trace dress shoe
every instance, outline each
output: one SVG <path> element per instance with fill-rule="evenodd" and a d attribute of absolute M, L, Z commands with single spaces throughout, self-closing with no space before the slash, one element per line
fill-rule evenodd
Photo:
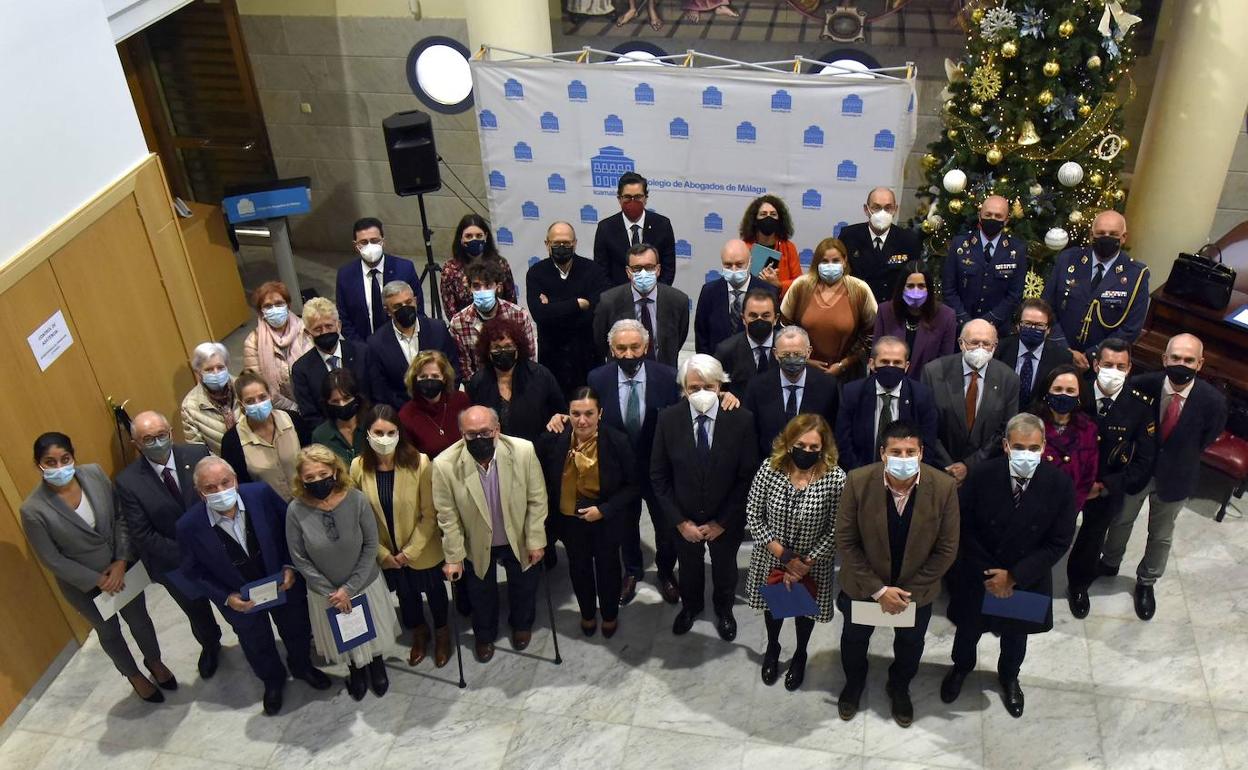
<path fill-rule="evenodd" d="M 478 662 L 483 663 L 489 662 L 493 657 L 495 650 L 494 644 L 489 642 L 476 642 L 474 653 Z"/>
<path fill-rule="evenodd" d="M 778 660 L 780 652 L 780 647 L 778 644 L 774 646 L 769 645 L 764 654 L 762 664 L 761 675 L 763 683 L 768 686 L 774 685 L 778 678 Z"/>
<path fill-rule="evenodd" d="M 410 666 L 416 666 L 426 658 L 429 640 L 429 630 L 427 626 L 422 623 L 413 629 L 413 642 L 409 653 L 408 662 Z"/>
<path fill-rule="evenodd" d="M 1156 610 L 1156 604 L 1153 586 L 1137 582 L 1134 592 L 1134 608 L 1137 615 L 1141 620 L 1149 620 L 1154 617 Z"/>
<path fill-rule="evenodd" d="M 263 711 L 265 715 L 273 716 L 279 713 L 283 704 L 283 694 L 285 681 L 280 682 L 266 683 L 263 698 Z"/>
<path fill-rule="evenodd" d="M 731 611 L 717 617 L 716 626 L 716 630 L 721 639 L 730 642 L 736 639 L 737 631 L 737 624 Z"/>
<path fill-rule="evenodd" d="M 389 685 L 388 675 L 386 669 L 383 658 L 379 655 L 374 657 L 368 665 L 368 672 L 371 689 L 377 697 L 381 697 L 387 692 Z"/>
<path fill-rule="evenodd" d="M 201 653 L 198 659 L 198 670 L 202 679 L 211 679 L 218 669 L 220 653 L 221 647 L 219 643 L 211 646 L 206 646 L 202 648 Z"/>
<path fill-rule="evenodd" d="M 144 701 L 150 703 L 161 703 L 165 702 L 165 697 L 162 691 L 158 687 L 140 674 L 137 677 L 145 681 L 151 688 L 151 693 L 145 696 L 141 693 L 138 687 L 135 687 L 133 678 L 131 682 L 137 696 Z"/>
<path fill-rule="evenodd" d="M 353 700 L 360 701 L 363 699 L 368 689 L 368 676 L 366 672 L 363 668 L 358 668 L 349 663 L 349 670 L 346 689 L 348 693 Z"/>
<path fill-rule="evenodd" d="M 603 621 L 602 626 L 602 633 L 604 638 L 610 639 L 617 633 L 619 626 L 618 620 L 614 620 L 612 621 Z"/>
<path fill-rule="evenodd" d="M 962 671 L 956 668 L 951 668 L 942 681 L 940 689 L 940 697 L 942 702 L 947 704 L 952 703 L 958 698 L 964 682 L 969 673 L 968 671 Z"/>
<path fill-rule="evenodd" d="M 790 662 L 788 670 L 786 672 L 784 686 L 790 693 L 799 689 L 804 679 L 804 675 L 807 658 L 807 653 L 803 650 L 795 652 Z"/>
<path fill-rule="evenodd" d="M 293 677 L 304 682 L 314 689 L 319 690 L 325 690 L 331 687 L 332 682 L 329 676 L 317 668 L 309 667 L 308 669 L 296 672 L 291 672 Z"/>
<path fill-rule="evenodd" d="M 1090 610 L 1090 598 L 1087 590 L 1068 590 L 1067 598 L 1071 614 L 1076 618 L 1081 619 L 1086 618 Z"/>
<path fill-rule="evenodd" d="M 532 636 L 531 631 L 527 630 L 513 630 L 510 638 L 513 649 L 517 651 L 523 651 L 529 646 Z"/>
<path fill-rule="evenodd" d="M 913 706 L 908 690 L 889 684 L 886 687 L 886 692 L 890 698 L 891 714 L 895 722 L 902 728 L 909 728 L 913 721 Z"/>
<path fill-rule="evenodd" d="M 581 619 L 580 624 L 582 632 L 585 637 L 593 637 L 597 630 L 598 625 L 596 620 L 589 620 Z"/>
<path fill-rule="evenodd" d="M 164 680 L 160 680 L 154 668 L 145 661 L 145 665 L 152 674 L 152 678 L 161 690 L 176 691 L 178 688 L 178 683 L 171 671 Z M 167 667 L 165 670 L 168 671 Z"/>
<path fill-rule="evenodd" d="M 674 605 L 678 603 L 680 599 L 680 593 L 678 585 L 673 577 L 669 576 L 660 579 L 658 585 L 660 596 L 666 603 Z"/>
<path fill-rule="evenodd" d="M 434 630 L 434 661 L 435 667 L 439 668 L 443 667 L 448 663 L 451 656 L 451 644 L 449 627 L 445 625 Z"/>
<path fill-rule="evenodd" d="M 672 629 L 673 635 L 682 635 L 687 633 L 692 627 L 694 620 L 699 613 L 691 611 L 687 609 L 682 609 L 673 621 Z"/>
<path fill-rule="evenodd" d="M 623 580 L 620 597 L 620 606 L 628 605 L 636 596 L 637 584 L 637 578 L 630 576 L 626 576 Z"/>
<path fill-rule="evenodd" d="M 1102 561 L 1099 561 L 1097 567 L 1098 576 L 1107 577 L 1116 577 L 1119 573 L 1119 566 L 1111 566 Z"/>
<path fill-rule="evenodd" d="M 859 708 L 860 700 L 866 681 L 862 682 L 847 682 L 838 698 L 838 716 L 845 721 L 850 721 L 855 717 Z"/>
<path fill-rule="evenodd" d="M 1015 718 L 1021 717 L 1024 711 L 1024 695 L 1017 679 L 1014 679 L 1001 682 L 1004 704 L 1008 713 Z"/>

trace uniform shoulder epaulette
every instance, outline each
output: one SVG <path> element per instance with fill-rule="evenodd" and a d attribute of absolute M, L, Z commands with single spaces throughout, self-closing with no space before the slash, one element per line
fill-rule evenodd
<path fill-rule="evenodd" d="M 1148 405 L 1152 405 L 1155 399 L 1151 396 L 1139 390 L 1138 388 L 1132 387 L 1130 390 L 1131 395 Z"/>

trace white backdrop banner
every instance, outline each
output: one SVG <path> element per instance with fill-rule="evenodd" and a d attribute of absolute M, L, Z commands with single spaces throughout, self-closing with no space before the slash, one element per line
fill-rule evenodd
<path fill-rule="evenodd" d="M 528 266 L 546 256 L 543 240 L 549 223 L 565 219 L 576 227 L 579 254 L 591 258 L 596 222 L 618 211 L 616 181 L 625 171 L 636 171 L 649 179 L 648 207 L 671 218 L 676 233 L 677 285 L 695 301 L 703 283 L 718 276 L 720 247 L 736 234 L 743 211 L 754 197 L 768 192 L 785 199 L 795 223 L 794 241 L 805 265 L 819 240 L 864 217 L 861 208 L 871 187 L 901 187 L 905 159 L 914 141 L 915 95 L 912 80 L 862 79 L 744 70 L 521 61 L 472 63 L 475 100 L 492 223 L 500 251 L 511 263 L 519 285 Z"/>

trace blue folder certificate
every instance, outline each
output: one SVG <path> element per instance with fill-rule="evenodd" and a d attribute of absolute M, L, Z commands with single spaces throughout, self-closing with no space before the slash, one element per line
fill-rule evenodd
<path fill-rule="evenodd" d="M 251 614 L 265 611 L 284 604 L 286 600 L 286 593 L 281 587 L 284 580 L 283 571 L 242 586 L 240 593 L 244 600 L 256 603 L 246 614 Z"/>
<path fill-rule="evenodd" d="M 761 586 L 760 593 L 773 617 L 777 619 L 796 617 L 817 616 L 819 612 L 818 604 L 805 586 L 799 583 L 786 587 L 784 582 Z"/>
<path fill-rule="evenodd" d="M 376 638 L 376 632 L 367 596 L 360 594 L 351 599 L 352 611 L 344 614 L 334 607 L 327 608 L 327 614 L 338 652 L 344 653 Z"/>
<path fill-rule="evenodd" d="M 1031 592 L 1015 590 L 1009 598 L 1000 599 L 985 591 L 982 607 L 983 614 L 1038 623 L 1044 623 L 1051 608 L 1052 598 L 1048 595 Z"/>
<path fill-rule="evenodd" d="M 750 272 L 754 275 L 759 275 L 770 263 L 774 266 L 778 266 L 783 255 L 778 251 L 756 243 L 751 248 L 751 263 Z"/>

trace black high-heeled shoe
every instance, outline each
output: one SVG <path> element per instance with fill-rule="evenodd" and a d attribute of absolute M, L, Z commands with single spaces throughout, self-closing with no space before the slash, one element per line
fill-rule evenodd
<path fill-rule="evenodd" d="M 799 689 L 804 679 L 804 673 L 807 660 L 807 655 L 805 651 L 798 651 L 794 655 L 791 661 L 785 677 L 785 689 L 791 692 Z"/>
<path fill-rule="evenodd" d="M 358 668 L 349 663 L 349 672 L 346 685 L 347 692 L 353 700 L 361 701 L 365 695 L 368 689 L 368 676 L 363 668 Z"/>
<path fill-rule="evenodd" d="M 163 681 L 159 680 L 153 668 L 145 661 L 145 666 L 151 674 L 152 679 L 160 689 L 171 691 L 176 691 L 178 688 L 178 683 L 175 676 L 170 671 L 170 676 Z"/>
<path fill-rule="evenodd" d="M 146 696 L 142 695 L 132 681 L 130 681 L 136 695 L 145 702 L 155 704 L 164 703 L 166 699 L 163 693 L 158 686 L 154 686 L 151 694 Z"/>
<path fill-rule="evenodd" d="M 761 676 L 763 683 L 768 686 L 774 685 L 778 678 L 778 660 L 781 647 L 777 644 L 773 648 L 770 644 L 764 654 L 762 663 Z"/>
<path fill-rule="evenodd" d="M 374 657 L 368 666 L 368 677 L 374 694 L 378 697 L 382 697 L 388 690 L 389 683 L 385 665 L 382 657 L 380 655 Z"/>

